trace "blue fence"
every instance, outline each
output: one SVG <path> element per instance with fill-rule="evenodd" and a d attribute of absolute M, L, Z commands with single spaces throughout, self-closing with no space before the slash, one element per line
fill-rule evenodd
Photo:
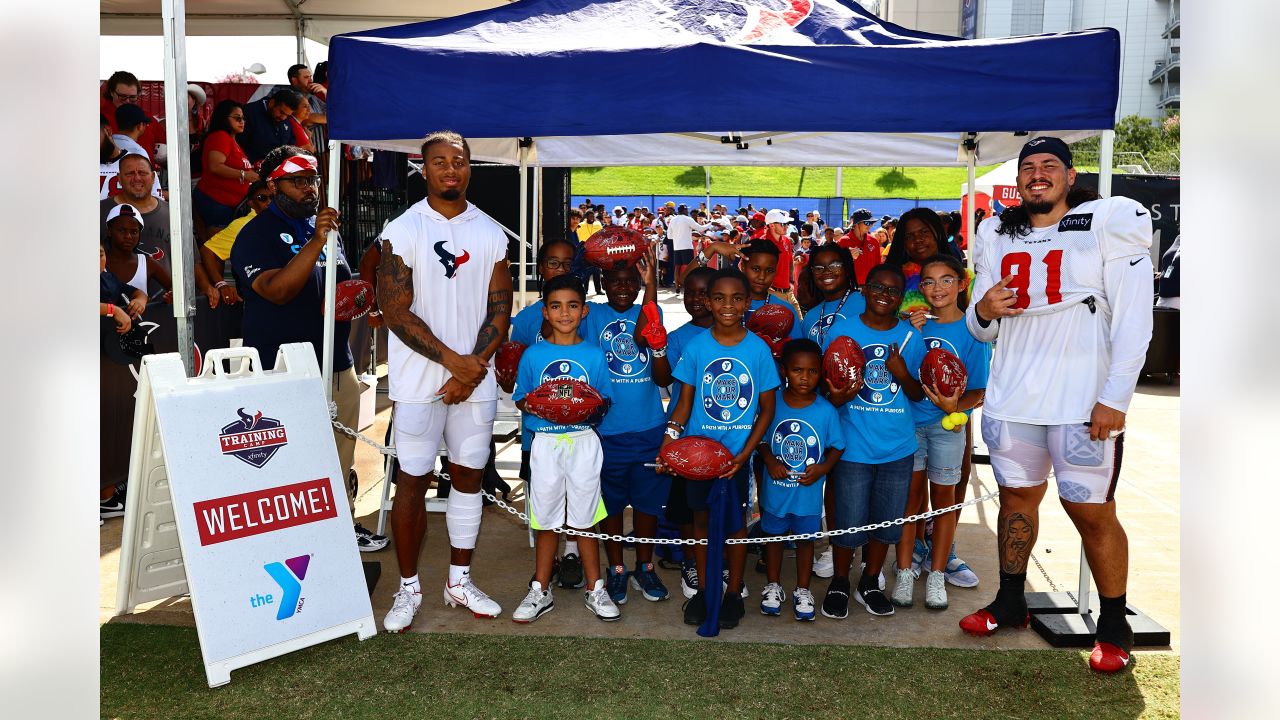
<path fill-rule="evenodd" d="M 826 222 L 842 225 L 855 209 L 867 208 L 877 218 L 886 215 L 897 217 L 907 210 L 917 207 L 926 207 L 939 211 L 959 211 L 960 199 L 919 199 L 899 198 L 877 199 L 843 198 L 729 196 L 711 195 L 711 205 L 723 204 L 732 211 L 750 204 L 756 208 L 771 208 L 796 209 L 802 218 L 809 211 L 817 211 Z M 571 206 L 575 207 L 589 199 L 595 204 L 604 206 L 610 215 L 614 207 L 620 205 L 629 211 L 638 206 L 653 209 L 669 201 L 695 208 L 707 200 L 705 195 L 690 196 L 646 195 L 604 196 L 599 195 L 571 195 Z"/>

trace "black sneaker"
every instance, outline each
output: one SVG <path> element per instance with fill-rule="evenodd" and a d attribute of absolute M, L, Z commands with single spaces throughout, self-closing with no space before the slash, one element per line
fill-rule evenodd
<path fill-rule="evenodd" d="M 707 612 L 704 592 L 698 591 L 693 597 L 685 602 L 683 606 L 683 618 L 686 625 L 700 626 L 706 619 Z"/>
<path fill-rule="evenodd" d="M 585 583 L 583 567 L 578 555 L 574 553 L 568 553 L 561 559 L 558 570 L 558 582 L 560 587 L 574 589 L 583 587 Z"/>
<path fill-rule="evenodd" d="M 866 608 L 868 613 L 879 616 L 888 616 L 894 614 L 894 608 L 892 604 L 878 587 L 877 579 L 864 577 L 855 595 L 855 599 Z"/>
<path fill-rule="evenodd" d="M 723 598 L 722 604 L 719 617 L 719 627 L 722 629 L 729 629 L 736 628 L 743 617 L 745 613 L 744 603 L 742 598 L 739 594 L 733 593 L 726 593 Z"/>
<path fill-rule="evenodd" d="M 843 619 L 848 617 L 849 592 L 850 586 L 847 577 L 832 577 L 822 604 L 821 613 L 828 618 Z"/>
<path fill-rule="evenodd" d="M 125 507 L 124 503 L 125 495 L 123 488 L 117 487 L 110 498 L 106 500 L 100 501 L 100 520 L 124 516 Z"/>
<path fill-rule="evenodd" d="M 361 524 L 355 523 L 354 528 L 358 549 L 362 552 L 373 552 L 381 550 L 386 547 L 389 541 L 385 535 L 376 534 L 365 528 Z"/>
<path fill-rule="evenodd" d="M 548 588 L 552 587 L 559 582 L 561 567 L 561 559 L 557 557 L 553 557 L 553 562 Z M 536 579 L 536 572 L 530 576 L 527 587 L 531 588 Z M 571 587 L 567 585 L 562 585 L 562 587 Z"/>

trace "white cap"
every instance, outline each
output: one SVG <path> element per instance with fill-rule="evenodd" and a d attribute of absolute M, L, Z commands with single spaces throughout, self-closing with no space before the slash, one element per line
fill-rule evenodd
<path fill-rule="evenodd" d="M 114 206 L 109 212 L 106 218 L 106 224 L 109 225 L 112 220 L 122 215 L 130 217 L 138 222 L 140 226 L 144 226 L 142 215 L 135 207 L 126 203 Z"/>
<path fill-rule="evenodd" d="M 197 109 L 202 107 L 206 104 L 207 96 L 205 91 L 200 85 L 193 83 L 188 83 L 187 87 L 187 91 L 195 100 L 195 105 Z"/>
<path fill-rule="evenodd" d="M 765 220 L 766 224 L 779 223 L 785 225 L 791 224 L 792 220 L 790 214 L 783 210 L 779 209 L 774 209 L 767 212 Z"/>

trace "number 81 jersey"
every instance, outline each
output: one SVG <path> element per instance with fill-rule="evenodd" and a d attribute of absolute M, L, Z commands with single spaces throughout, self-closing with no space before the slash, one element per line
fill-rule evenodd
<path fill-rule="evenodd" d="M 1111 327 L 1113 307 L 1136 304 L 1150 312 L 1152 289 L 1150 250 L 1152 231 L 1150 214 L 1143 206 L 1130 198 L 1113 197 L 1083 203 L 1069 210 L 1056 225 L 1032 229 L 1024 236 L 998 233 L 999 218 L 987 219 L 978 228 L 974 250 L 976 277 L 971 297 L 973 305 L 1002 278 L 1011 277 L 1007 287 L 1017 294 L 1014 307 L 1024 311 L 1021 315 L 1008 317 L 983 329 L 971 321 L 968 326 L 980 341 L 997 340 L 984 412 L 995 418 L 1018 422 L 1053 424 L 1086 421 L 1111 373 Z M 1127 407 L 1131 386 L 1122 403 Z M 1143 353 L 1150 335 L 1142 340 Z M 1123 297 L 1111 297 L 1123 289 Z"/>

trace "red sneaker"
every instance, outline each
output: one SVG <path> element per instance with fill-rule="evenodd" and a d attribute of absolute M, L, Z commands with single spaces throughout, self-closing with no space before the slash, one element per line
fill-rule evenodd
<path fill-rule="evenodd" d="M 1116 646 L 1105 642 L 1097 642 L 1089 658 L 1089 665 L 1092 670 L 1102 673 L 1115 673 L 1124 669 L 1130 661 L 1130 654 Z"/>
<path fill-rule="evenodd" d="M 983 608 L 959 620 L 959 626 L 965 633 L 979 637 L 986 637 L 995 633 L 1001 626 L 995 619 L 993 615 Z M 1029 612 L 1022 623 L 1013 627 L 1024 628 L 1028 626 L 1030 617 Z"/>

